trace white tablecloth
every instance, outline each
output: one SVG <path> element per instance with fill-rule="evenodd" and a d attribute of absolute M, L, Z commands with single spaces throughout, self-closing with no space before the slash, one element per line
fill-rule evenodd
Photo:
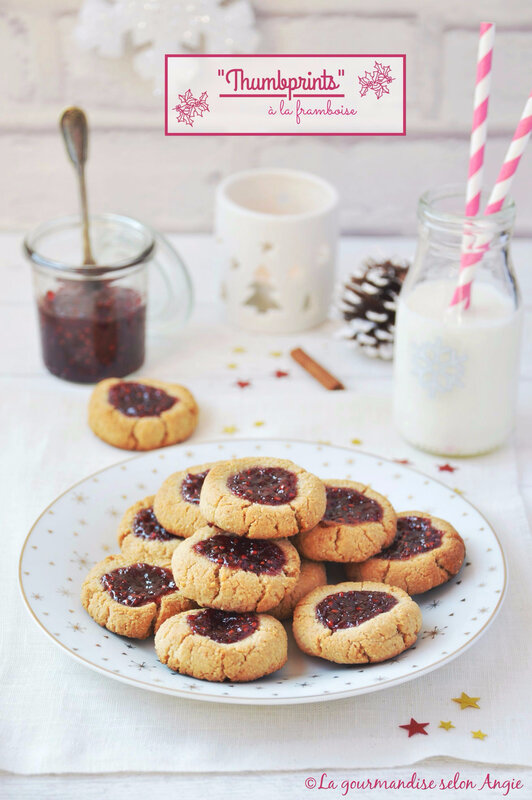
<path fill-rule="evenodd" d="M 92 436 L 84 420 L 89 389 L 57 382 L 40 369 L 34 341 L 20 336 L 31 327 L 29 299 L 21 307 L 12 302 L 4 319 L 4 336 L 9 335 L 8 368 L 3 372 L 1 402 L 4 431 L 2 465 L 4 548 L 3 578 L 7 602 L 0 628 L 3 644 L 1 769 L 19 773 L 154 772 L 211 772 L 253 770 L 317 770 L 413 764 L 430 756 L 446 756 L 496 764 L 531 765 L 529 682 L 530 537 L 519 489 L 514 450 L 509 447 L 485 458 L 457 462 L 458 471 L 448 477 L 449 486 L 461 488 L 495 526 L 505 548 L 510 566 L 510 591 L 498 619 L 482 639 L 463 656 L 434 673 L 395 689 L 344 701 L 286 708 L 216 706 L 154 695 L 116 683 L 70 660 L 38 631 L 23 608 L 16 587 L 18 553 L 27 530 L 42 508 L 72 483 L 124 456 Z M 365 380 L 360 374 L 360 360 L 330 338 L 330 325 L 294 339 L 247 336 L 221 323 L 210 301 L 202 304 L 185 333 L 175 342 L 155 342 L 144 374 L 183 381 L 196 393 L 202 412 L 196 440 L 254 436 L 302 438 L 347 445 L 357 438 L 362 449 L 408 460 L 439 479 L 435 458 L 413 451 L 396 436 L 390 421 L 389 365 L 370 363 Z M 287 359 L 287 348 L 300 343 L 328 365 L 348 386 L 346 393 L 326 393 Z M 411 718 L 431 722 L 431 735 L 408 738 L 398 726 Z M 480 708 L 461 711 L 451 700 L 462 692 L 481 697 Z M 440 720 L 452 719 L 457 728 L 448 732 L 437 727 Z M 471 738 L 471 729 L 487 732 L 485 741 Z M 239 378 L 252 384 L 242 389 L 235 384 Z M 289 371 L 289 376 L 275 377 L 276 370 Z"/>

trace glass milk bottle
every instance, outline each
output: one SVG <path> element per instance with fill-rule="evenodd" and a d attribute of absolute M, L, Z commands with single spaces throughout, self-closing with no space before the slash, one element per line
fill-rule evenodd
<path fill-rule="evenodd" d="M 406 279 L 399 298 L 396 322 L 394 368 L 394 416 L 397 429 L 409 443 L 424 450 L 448 456 L 469 456 L 493 450 L 505 442 L 513 428 L 517 388 L 521 326 L 521 301 L 511 262 L 510 245 L 516 207 L 511 202 L 495 215 L 467 218 L 456 211 L 464 204 L 464 188 L 449 186 L 422 195 L 418 206 L 419 236 L 416 257 Z M 458 279 L 463 240 L 473 252 L 483 253 L 474 273 L 470 308 L 449 307 Z"/>

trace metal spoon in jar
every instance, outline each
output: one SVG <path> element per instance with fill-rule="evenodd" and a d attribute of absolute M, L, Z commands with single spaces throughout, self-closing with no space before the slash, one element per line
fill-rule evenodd
<path fill-rule="evenodd" d="M 84 265 L 92 266 L 96 264 L 92 254 L 89 233 L 89 223 L 87 197 L 85 179 L 85 165 L 88 153 L 88 125 L 86 116 L 82 109 L 75 107 L 69 107 L 62 113 L 60 120 L 60 126 L 68 155 L 76 169 L 78 177 L 81 203 Z"/>

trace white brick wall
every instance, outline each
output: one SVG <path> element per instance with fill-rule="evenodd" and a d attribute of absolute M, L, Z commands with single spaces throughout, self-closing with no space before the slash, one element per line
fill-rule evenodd
<path fill-rule="evenodd" d="M 312 170 L 336 183 L 342 196 L 342 219 L 344 231 L 366 233 L 412 233 L 415 228 L 415 205 L 420 191 L 448 180 L 463 180 L 466 168 L 478 23 L 482 19 L 494 20 L 498 28 L 491 110 L 488 179 L 492 180 L 532 83 L 532 2 L 526 0 L 374 0 L 369 4 L 356 0 L 254 0 L 263 52 L 406 51 L 408 64 L 408 135 L 405 139 L 295 138 L 164 138 L 162 101 L 153 96 L 151 86 L 138 77 L 128 59 L 112 61 L 78 51 L 71 35 L 81 0 L 0 0 L 0 228 L 25 228 L 44 218 L 72 210 L 76 202 L 74 175 L 66 160 L 57 130 L 57 118 L 64 105 L 82 104 L 89 114 L 92 132 L 88 179 L 92 208 L 125 212 L 171 230 L 207 230 L 211 224 L 213 191 L 218 179 L 232 171 L 256 165 L 286 165 Z M 521 165 L 515 194 L 519 204 L 518 232 L 532 236 L 532 151 Z"/>

